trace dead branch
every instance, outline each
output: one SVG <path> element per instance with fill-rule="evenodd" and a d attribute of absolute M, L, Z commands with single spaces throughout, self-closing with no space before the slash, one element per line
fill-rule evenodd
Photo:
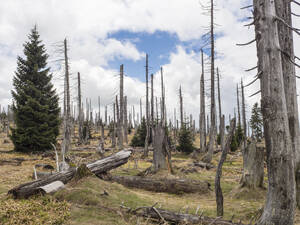
<path fill-rule="evenodd" d="M 255 42 L 257 40 L 255 39 L 253 40 L 252 40 L 246 43 L 240 44 L 235 44 L 238 46 L 246 46 L 251 44 Z"/>
<path fill-rule="evenodd" d="M 249 98 L 254 96 L 261 92 L 261 90 L 258 91 L 253 94 L 249 96 Z"/>
<path fill-rule="evenodd" d="M 249 72 L 258 68 L 258 66 L 255 66 L 255 67 L 245 70 L 245 72 Z"/>

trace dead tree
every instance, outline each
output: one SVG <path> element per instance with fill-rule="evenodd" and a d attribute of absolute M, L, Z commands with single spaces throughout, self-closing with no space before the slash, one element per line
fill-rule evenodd
<path fill-rule="evenodd" d="M 227 137 L 226 142 L 224 146 L 224 149 L 222 149 L 222 153 L 219 161 L 216 173 L 215 182 L 215 191 L 217 207 L 217 216 L 223 216 L 223 196 L 220 181 L 221 181 L 222 171 L 222 166 L 226 159 L 228 151 L 229 151 L 231 142 L 233 137 L 236 124 L 235 118 L 234 117 L 230 124 L 230 127 L 229 132 Z"/>
<path fill-rule="evenodd" d="M 109 124 L 107 122 L 107 104 L 105 107 L 105 125 Z"/>
<path fill-rule="evenodd" d="M 207 153 L 202 160 L 207 163 L 210 163 L 212 159 L 216 137 L 216 132 L 217 134 L 216 127 L 216 114 L 215 93 L 215 52 L 214 27 L 214 2 L 215 1 L 211 0 L 210 11 L 210 32 L 211 52 L 211 97 L 210 95 L 211 101 L 211 110 L 210 115 L 211 113 L 210 121 L 211 119 L 210 127 L 209 140 L 208 151 Z"/>
<path fill-rule="evenodd" d="M 277 16 L 283 21 L 277 23 L 279 38 L 282 60 L 282 67 L 287 110 L 289 123 L 289 127 L 291 138 L 293 151 L 295 155 L 295 171 L 300 171 L 300 137 L 299 124 L 298 105 L 297 100 L 296 79 L 295 66 L 293 62 L 296 57 L 295 56 L 293 47 L 294 45 L 293 37 L 292 22 L 291 1 L 279 0 L 275 4 Z M 297 204 L 300 208 L 300 185 L 299 174 L 296 177 L 297 189 Z"/>
<path fill-rule="evenodd" d="M 116 106 L 114 102 L 113 105 L 113 132 L 111 133 L 112 137 L 111 136 L 112 142 L 112 147 L 115 148 L 116 146 Z"/>
<path fill-rule="evenodd" d="M 117 132 L 118 140 L 117 138 L 118 142 L 118 147 L 120 150 L 123 146 L 123 143 L 121 141 L 122 139 L 120 138 L 121 136 L 122 131 L 120 121 L 120 113 L 118 100 L 118 96 L 116 96 L 116 101 L 115 106 L 116 104 L 116 109 L 117 125 Z"/>
<path fill-rule="evenodd" d="M 155 125 L 154 124 L 154 96 L 153 81 L 153 74 L 151 74 L 151 126 Z"/>
<path fill-rule="evenodd" d="M 140 99 L 140 125 L 142 122 L 143 117 L 142 114 L 143 116 L 142 111 L 142 99 Z"/>
<path fill-rule="evenodd" d="M 123 147 L 123 134 L 125 133 L 124 130 L 124 68 L 123 63 L 120 67 L 120 96 L 119 102 L 120 100 L 119 109 L 119 128 L 120 130 L 118 134 L 119 146 L 121 150 Z"/>
<path fill-rule="evenodd" d="M 252 139 L 250 144 L 248 145 L 244 148 L 243 157 L 243 174 L 240 183 L 241 183 L 241 187 L 246 187 L 252 189 L 258 188 L 262 188 L 263 186 L 264 174 L 264 149 L 263 147 L 257 146 L 257 141 L 254 139 Z"/>
<path fill-rule="evenodd" d="M 125 143 L 128 144 L 128 124 L 127 109 L 127 96 L 125 96 L 124 99 L 124 131 Z"/>
<path fill-rule="evenodd" d="M 83 122 L 82 109 L 81 105 L 82 107 L 81 96 L 81 85 L 80 74 L 78 71 L 78 135 L 79 139 L 78 139 L 79 144 L 82 144 L 83 142 Z"/>
<path fill-rule="evenodd" d="M 180 107 L 180 119 L 181 127 L 185 126 L 184 125 L 183 112 L 183 101 L 182 94 L 181 85 L 179 89 L 179 93 Z"/>
<path fill-rule="evenodd" d="M 144 153 L 143 157 L 147 157 L 148 155 L 148 151 L 149 140 L 150 132 L 149 115 L 149 98 L 148 81 L 148 54 L 146 54 L 146 131 L 145 146 Z"/>
<path fill-rule="evenodd" d="M 257 223 L 258 225 L 273 224 L 283 224 L 290 225 L 294 224 L 295 188 L 295 180 L 293 150 L 291 140 L 286 100 L 282 67 L 282 60 L 280 46 L 278 26 L 279 20 L 276 12 L 275 1 L 267 0 L 262 2 L 259 0 L 254 0 L 254 19 L 257 49 L 258 63 L 258 72 L 262 72 L 261 81 L 261 93 L 262 97 L 261 102 L 263 118 L 267 158 L 268 178 L 268 189 L 266 201 L 263 213 Z"/>
<path fill-rule="evenodd" d="M 241 126 L 241 120 L 240 109 L 239 94 L 239 90 L 238 83 L 236 88 L 237 92 L 237 103 L 238 117 L 238 126 Z"/>
<path fill-rule="evenodd" d="M 225 148 L 224 147 L 225 141 L 225 120 L 224 115 L 222 115 L 221 99 L 220 88 L 220 79 L 219 70 L 217 67 L 217 77 L 218 93 L 218 97 L 219 113 L 219 129 L 220 135 L 221 149 Z"/>
<path fill-rule="evenodd" d="M 202 152 L 206 151 L 206 127 L 205 108 L 205 93 L 204 74 L 204 64 L 203 51 L 201 48 L 201 58 L 202 70 L 200 82 L 200 121 L 199 127 L 200 129 L 200 149 Z"/>
<path fill-rule="evenodd" d="M 162 101 L 161 116 L 161 123 L 164 124 L 166 123 L 165 108 L 165 102 L 164 87 L 163 71 L 163 70 L 162 66 L 160 69 L 161 73 L 161 93 L 162 97 L 161 95 Z"/>
<path fill-rule="evenodd" d="M 243 130 L 244 134 L 243 141 L 243 148 L 245 149 L 247 145 L 247 130 L 246 113 L 245 102 L 244 89 L 243 82 L 241 79 L 241 86 L 242 102 L 242 109 L 243 125 Z"/>
<path fill-rule="evenodd" d="M 62 150 L 63 162 L 64 160 L 64 156 L 67 152 L 68 153 L 71 141 L 71 136 L 70 117 L 70 92 L 69 75 L 69 71 L 68 54 L 67 39 L 65 39 L 64 42 L 64 50 L 65 72 L 65 76 L 64 83 L 65 81 L 64 88 L 64 96 L 65 110 L 67 111 L 64 111 L 64 122 L 63 120 L 64 126 L 64 132 L 63 139 Z"/>

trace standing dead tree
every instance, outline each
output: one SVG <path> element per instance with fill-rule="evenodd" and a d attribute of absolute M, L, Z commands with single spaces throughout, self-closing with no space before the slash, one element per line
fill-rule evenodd
<path fill-rule="evenodd" d="M 146 54 L 146 131 L 145 146 L 144 153 L 143 157 L 147 157 L 148 156 L 149 148 L 148 150 L 149 141 L 150 131 L 149 114 L 149 97 L 148 80 L 148 54 Z"/>
<path fill-rule="evenodd" d="M 219 70 L 217 67 L 217 77 L 218 93 L 218 98 L 219 114 L 219 131 L 220 137 L 221 149 L 225 148 L 224 147 L 225 141 L 225 116 L 223 115 L 222 114 L 221 100 L 220 87 L 220 77 Z"/>
<path fill-rule="evenodd" d="M 83 143 L 83 116 L 82 114 L 83 110 L 81 106 L 82 106 L 81 97 L 81 85 L 80 74 L 78 71 L 78 134 L 79 140 L 78 138 L 78 143 L 81 144 Z"/>
<path fill-rule="evenodd" d="M 233 118 L 230 124 L 230 127 L 229 132 L 227 137 L 226 142 L 224 146 L 224 149 L 222 149 L 222 153 L 220 158 L 216 173 L 215 182 L 215 191 L 217 207 L 217 216 L 223 216 L 223 196 L 220 181 L 221 181 L 222 171 L 222 166 L 226 159 L 228 151 L 229 151 L 231 142 L 233 137 L 236 124 L 235 118 Z"/>
<path fill-rule="evenodd" d="M 247 130 L 246 113 L 246 109 L 245 102 L 244 89 L 243 82 L 241 79 L 241 86 L 242 102 L 242 109 L 243 125 L 243 130 L 244 134 L 243 141 L 243 148 L 245 149 L 247 145 Z"/>
<path fill-rule="evenodd" d="M 119 143 L 119 148 L 122 149 L 123 147 L 123 134 L 125 133 L 124 130 L 124 68 L 123 63 L 120 67 L 120 97 L 119 102 L 120 100 L 119 109 L 119 131 L 118 135 Z"/>
<path fill-rule="evenodd" d="M 200 121 L 199 127 L 200 129 L 200 149 L 202 152 L 206 151 L 206 127 L 205 108 L 205 93 L 204 74 L 204 64 L 203 51 L 201 48 L 201 60 L 202 70 L 200 82 Z"/>
<path fill-rule="evenodd" d="M 68 153 L 71 141 L 71 136 L 70 117 L 70 93 L 69 74 L 69 69 L 68 54 L 67 39 L 65 39 L 64 42 L 64 54 L 65 70 L 64 89 L 64 105 L 65 103 L 64 112 L 64 117 L 63 124 L 64 132 L 63 139 L 62 150 L 63 162 L 65 162 L 64 160 L 64 156 L 67 152 Z"/>
<path fill-rule="evenodd" d="M 128 117 L 127 112 L 127 96 L 125 96 L 124 99 L 124 131 L 125 143 L 128 144 L 128 119 L 127 115 Z"/>
<path fill-rule="evenodd" d="M 236 88 L 237 94 L 237 103 L 238 117 L 238 126 L 241 126 L 241 119 L 240 108 L 239 93 L 239 88 L 238 83 Z"/>
<path fill-rule="evenodd" d="M 112 143 L 112 147 L 115 148 L 116 144 L 116 106 L 114 102 L 113 105 L 113 130 L 111 134 Z"/>
<path fill-rule="evenodd" d="M 180 120 L 181 126 L 182 128 L 184 124 L 183 113 L 183 103 L 182 92 L 181 85 L 179 89 L 179 93 L 180 107 Z"/>
<path fill-rule="evenodd" d="M 210 127 L 209 140 L 208 151 L 206 155 L 204 156 L 202 160 L 207 163 L 210 163 L 212 159 L 216 137 L 216 132 L 217 134 L 216 127 L 216 114 L 215 93 L 215 46 L 215 42 L 214 37 L 215 39 L 214 32 L 214 2 L 215 1 L 211 0 L 210 11 L 210 38 L 211 56 L 210 54 L 211 62 L 211 97 L 210 95 L 211 101 L 210 115 L 211 113 L 210 121 L 211 119 Z"/>
<path fill-rule="evenodd" d="M 285 92 L 284 87 L 283 70 L 282 72 L 283 65 L 280 48 L 279 32 L 278 28 L 279 18 L 276 11 L 275 1 L 269 0 L 262 1 L 258 0 L 254 0 L 254 19 L 257 49 L 258 63 L 258 71 L 262 73 L 261 80 L 261 93 L 262 97 L 261 102 L 264 125 L 265 140 L 267 152 L 268 181 L 269 183 L 266 201 L 263 213 L 257 223 L 258 225 L 273 224 L 285 224 L 290 225 L 294 224 L 295 186 L 295 180 L 293 150 L 291 140 Z"/>

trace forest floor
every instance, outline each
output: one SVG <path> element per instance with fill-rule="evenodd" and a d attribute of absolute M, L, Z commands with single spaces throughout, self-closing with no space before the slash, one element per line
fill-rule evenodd
<path fill-rule="evenodd" d="M 213 162 L 215 168 L 209 170 L 198 168 L 191 172 L 186 172 L 185 169 L 190 169 L 190 165 L 193 161 L 190 156 L 177 153 L 172 155 L 172 164 L 174 168 L 174 174 L 169 174 L 167 170 L 151 176 L 155 178 L 185 178 L 210 182 L 212 190 L 207 194 L 179 194 L 158 193 L 132 188 L 127 188 L 119 184 L 101 180 L 94 176 L 85 177 L 76 183 L 72 182 L 66 185 L 64 189 L 51 196 L 37 196 L 24 200 L 15 200 L 7 194 L 8 190 L 22 183 L 33 180 L 33 168 L 35 164 L 46 163 L 55 167 L 55 161 L 53 157 L 43 157 L 39 155 L 30 155 L 14 152 L 12 144 L 5 134 L 0 133 L 0 161 L 21 158 L 26 159 L 19 165 L 0 165 L 0 224 L 101 224 L 105 225 L 114 224 L 158 224 L 152 221 L 127 214 L 122 206 L 133 208 L 144 206 L 153 206 L 156 202 L 158 207 L 176 212 L 195 214 L 198 207 L 203 216 L 216 217 L 216 204 L 214 190 L 214 182 L 217 165 L 220 153 L 214 155 Z M 224 219 L 230 220 L 233 216 L 233 221 L 237 223 L 241 220 L 243 224 L 249 224 L 250 220 L 259 213 L 264 204 L 266 189 L 258 189 L 254 191 L 245 188 L 241 189 L 239 184 L 242 173 L 242 154 L 238 151 L 228 155 L 223 167 L 223 174 L 221 180 L 221 185 L 224 197 Z M 152 154 L 146 159 L 140 159 L 140 153 L 135 153 L 125 165 L 111 171 L 111 175 L 136 175 L 151 166 Z M 76 165 L 89 162 L 100 158 L 95 149 L 71 151 L 69 156 Z M 300 212 L 297 208 L 296 213 L 295 224 L 300 224 Z M 97 139 L 91 141 L 90 145 L 80 147 L 97 147 Z M 139 158 L 137 168 L 133 158 Z M 195 139 L 195 145 L 199 147 L 199 139 Z M 264 186 L 267 187 L 266 172 Z M 107 156 L 113 152 L 107 152 Z"/>

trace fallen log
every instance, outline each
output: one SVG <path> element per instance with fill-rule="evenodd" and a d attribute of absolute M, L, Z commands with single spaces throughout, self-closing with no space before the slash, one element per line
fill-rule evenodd
<path fill-rule="evenodd" d="M 65 184 L 69 182 L 73 178 L 76 173 L 76 168 L 71 168 L 70 170 L 53 174 L 42 180 L 42 179 L 37 180 L 20 185 L 8 191 L 8 194 L 12 194 L 14 198 L 27 198 L 37 193 L 39 188 L 55 181 L 60 181 Z M 102 159 L 94 162 L 87 165 L 87 168 L 96 175 L 99 176 L 103 173 L 125 164 L 128 160 L 131 154 L 131 150 L 122 150 L 122 151 Z"/>
<path fill-rule="evenodd" d="M 138 188 L 150 191 L 159 192 L 163 192 L 176 194 L 189 193 L 205 193 L 209 192 L 210 188 L 210 183 L 201 181 L 190 180 L 184 179 L 155 179 L 136 176 L 111 176 L 111 180 L 127 187 L 134 188 Z"/>
<path fill-rule="evenodd" d="M 39 191 L 40 192 L 44 194 L 49 194 L 57 192 L 59 190 L 64 188 L 64 183 L 60 181 L 55 181 L 51 183 L 44 186 L 42 186 L 38 189 Z"/>
<path fill-rule="evenodd" d="M 220 217 L 214 218 L 210 218 L 210 217 L 187 214 L 177 213 L 158 208 L 152 207 L 141 207 L 134 210 L 129 209 L 131 210 L 128 211 L 138 216 L 140 216 L 154 219 L 165 222 L 166 221 L 171 223 L 180 224 L 189 224 L 218 225 L 244 225 L 241 223 L 233 223 L 232 221 L 228 221 L 224 220 Z"/>

